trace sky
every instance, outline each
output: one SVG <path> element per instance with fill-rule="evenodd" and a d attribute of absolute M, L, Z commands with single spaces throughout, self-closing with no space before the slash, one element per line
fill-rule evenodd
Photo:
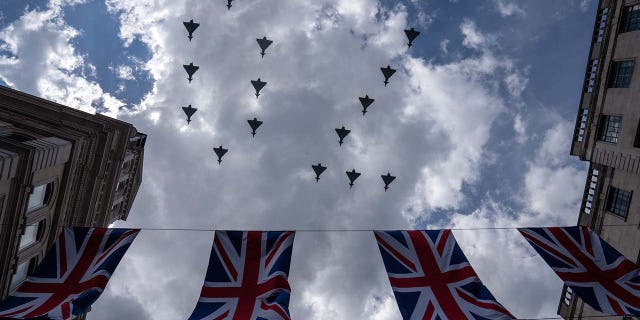
<path fill-rule="evenodd" d="M 116 227 L 187 228 L 230 230 L 307 230 L 296 233 L 289 280 L 292 288 L 290 308 L 293 319 L 397 319 L 401 318 L 371 231 L 336 232 L 320 230 L 367 230 L 512 227 L 576 225 L 587 166 L 569 154 L 596 10 L 596 1 L 434 0 L 389 1 L 383 0 L 235 0 L 229 12 L 225 1 L 161 0 L 8 0 L 0 8 L 0 84 L 86 111 L 110 116 L 131 123 L 148 137 L 145 150 L 143 181 L 127 221 L 116 222 Z M 196 304 L 208 262 L 213 231 L 166 231 L 142 230 L 87 319 L 185 319 Z M 454 230 L 458 242 L 486 286 L 503 305 L 519 318 L 555 317 L 562 284 L 515 229 Z M 192 19 L 201 24 L 190 43 L 182 22 Z M 422 32 L 409 50 L 403 30 L 411 27 Z M 274 41 L 262 60 L 256 39 L 265 36 Z M 380 68 L 389 65 L 398 70 L 385 88 Z M 190 84 L 182 65 L 191 62 L 201 67 Z M 358 98 L 366 94 L 376 100 L 363 117 Z M 259 78 L 268 83 L 257 100 L 250 81 Z M 344 126 L 352 130 L 341 147 L 334 129 Z M 345 172 L 353 169 L 363 173 L 350 190 Z M 256 117 L 264 122 L 253 139 L 247 120 Z M 211 148 L 221 145 L 229 149 L 220 166 Z M 328 167 L 316 184 L 311 166 L 319 162 Z M 188 126 L 181 108 L 190 104 L 198 109 Z M 386 193 L 380 175 L 388 172 L 397 177 Z"/>

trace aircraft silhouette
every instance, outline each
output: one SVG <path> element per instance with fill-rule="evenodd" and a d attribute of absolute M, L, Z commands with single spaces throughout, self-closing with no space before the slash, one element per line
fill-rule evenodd
<path fill-rule="evenodd" d="M 316 182 L 318 182 L 320 178 L 320 175 L 328 168 L 323 166 L 322 167 L 321 163 L 316 164 L 318 165 L 312 165 L 312 167 L 316 175 L 315 180 L 316 178 Z"/>
<path fill-rule="evenodd" d="M 353 168 L 352 171 L 346 171 L 346 173 L 350 181 L 350 185 L 349 183 L 350 188 L 354 185 L 354 181 L 362 174 L 357 172 Z"/>
<path fill-rule="evenodd" d="M 413 28 L 412 28 L 404 30 L 404 31 L 409 41 L 408 46 L 410 49 L 413 43 L 413 39 L 414 41 L 420 33 Z"/>
<path fill-rule="evenodd" d="M 182 107 L 183 110 L 187 117 L 187 122 L 189 125 L 191 121 L 191 117 L 197 110 L 197 108 L 192 108 L 191 105 L 188 105 L 188 107 Z"/>
<path fill-rule="evenodd" d="M 191 41 L 193 37 L 192 35 L 194 31 L 198 28 L 200 24 L 199 23 L 195 23 L 193 19 L 192 19 L 188 22 L 183 22 L 183 23 L 187 30 L 189 34 L 188 37 L 189 41 Z"/>
<path fill-rule="evenodd" d="M 381 177 L 385 185 L 384 190 L 385 188 L 385 193 L 388 188 L 388 185 L 395 180 L 396 177 L 391 175 L 390 175 L 389 171 L 386 175 L 381 175 Z"/>
<path fill-rule="evenodd" d="M 266 36 L 261 39 L 256 39 L 257 42 L 261 49 L 261 55 L 263 59 L 265 54 L 265 51 L 266 49 L 271 45 L 273 41 L 272 40 L 268 40 L 266 37 Z"/>
<path fill-rule="evenodd" d="M 228 10 L 230 10 L 232 6 L 232 1 L 234 0 L 227 0 L 227 6 Z"/>
<path fill-rule="evenodd" d="M 385 83 L 385 88 L 389 82 L 388 83 L 389 78 L 397 71 L 394 69 L 392 69 L 389 65 L 385 68 L 381 68 L 381 70 L 385 78 L 384 85 Z"/>
<path fill-rule="evenodd" d="M 363 108 L 362 115 L 363 113 L 363 117 L 367 111 L 367 109 L 375 100 L 371 98 L 367 95 L 364 96 L 366 97 L 359 97 L 359 99 Z"/>
<path fill-rule="evenodd" d="M 192 63 L 194 62 L 192 62 L 188 65 L 183 65 L 184 68 L 188 75 L 189 84 L 192 80 L 193 80 L 192 75 L 200 68 Z"/>
<path fill-rule="evenodd" d="M 256 98 L 258 98 L 260 94 L 260 90 L 268 83 L 261 81 L 260 77 L 256 80 L 251 80 L 251 82 L 253 86 L 256 91 L 255 96 L 256 94 Z"/>
<path fill-rule="evenodd" d="M 339 145 L 341 146 L 343 142 L 343 139 L 349 134 L 351 130 L 346 129 L 343 125 L 341 128 L 336 128 L 335 130 L 338 135 L 339 139 Z"/>
<path fill-rule="evenodd" d="M 214 147 L 213 149 L 216 154 L 218 157 L 218 162 L 220 166 L 222 159 L 222 158 L 228 151 L 228 149 L 223 148 L 221 144 L 220 147 Z"/>
<path fill-rule="evenodd" d="M 255 117 L 251 120 L 247 120 L 252 130 L 251 134 L 254 138 L 256 133 L 256 128 L 257 130 L 259 126 L 260 127 L 263 122 L 258 120 Z"/>

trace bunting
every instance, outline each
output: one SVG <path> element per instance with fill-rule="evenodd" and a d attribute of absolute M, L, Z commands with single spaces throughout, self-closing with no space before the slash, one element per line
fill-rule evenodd
<path fill-rule="evenodd" d="M 518 230 L 545 261 L 556 273 L 583 301 L 596 310 L 611 315 L 640 315 L 640 268 L 621 254 L 588 228 L 583 226 L 568 227 L 522 228 Z"/>
<path fill-rule="evenodd" d="M 15 319 L 26 319 L 40 317 L 51 319 L 67 319 L 84 314 L 89 310 L 92 303 L 96 301 L 105 288 L 112 274 L 140 230 L 136 229 L 94 228 L 76 228 L 66 227 L 35 270 L 13 293 L 0 303 L 0 317 L 7 317 Z"/>
<path fill-rule="evenodd" d="M 457 243 L 450 230 L 429 230 L 425 231 L 373 231 L 401 314 L 404 320 L 428 319 L 433 320 L 456 320 L 471 319 L 475 320 L 492 319 L 515 319 L 515 317 L 498 302 L 480 280 Z"/>
<path fill-rule="evenodd" d="M 291 290 L 288 281 L 288 276 L 295 232 L 289 231 L 283 232 L 239 231 L 216 231 L 210 257 L 209 264 L 199 300 L 189 320 L 290 320 L 288 307 Z"/>

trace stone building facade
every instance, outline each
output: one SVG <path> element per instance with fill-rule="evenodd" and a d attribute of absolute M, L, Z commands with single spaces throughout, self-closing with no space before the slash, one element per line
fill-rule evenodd
<path fill-rule="evenodd" d="M 600 0 L 598 8 L 583 89 L 571 150 L 571 154 L 590 164 L 578 221 L 580 225 L 588 226 L 629 259 L 640 264 L 640 185 L 640 70 L 640 0 Z M 600 319 L 635 319 L 631 317 L 605 317 L 587 305 L 573 294 L 570 288 L 564 286 L 557 314 L 566 319 L 585 319 L 596 316 Z"/>
<path fill-rule="evenodd" d="M 139 132 L 130 124 L 98 114 L 90 114 L 4 87 L 0 86 L 0 301 L 23 281 L 27 273 L 39 263 L 63 226 L 86 226 L 105 227 L 119 219 L 126 220 L 141 182 L 143 158 L 146 135 Z"/>

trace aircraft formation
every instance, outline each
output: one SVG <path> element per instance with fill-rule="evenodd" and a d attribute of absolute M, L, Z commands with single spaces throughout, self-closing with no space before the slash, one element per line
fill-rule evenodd
<path fill-rule="evenodd" d="M 265 37 L 255 39 L 260 49 L 260 55 L 263 60 L 266 54 L 266 50 L 270 47 L 273 41 Z M 389 83 L 389 79 L 395 74 L 397 70 L 388 65 L 380 69 L 384 78 L 383 84 L 386 88 Z M 415 39 L 420 35 L 420 32 L 411 27 L 410 29 L 403 30 L 408 40 L 407 46 L 411 48 Z M 366 95 L 358 98 L 362 107 L 362 111 L 363 117 L 367 112 L 367 110 L 372 104 L 376 100 Z M 189 43 L 193 38 L 193 34 L 200 25 L 192 20 L 182 23 L 187 28 Z M 259 98 L 261 90 L 266 86 L 267 82 L 262 81 L 260 77 L 256 80 L 250 80 L 255 92 L 256 98 Z M 343 126 L 335 129 L 338 136 L 338 142 L 341 147 L 345 139 L 351 131 Z M 349 182 L 349 188 L 353 187 L 355 182 L 362 174 L 354 169 L 350 171 L 345 171 Z M 183 66 L 188 75 L 189 84 L 193 80 L 193 76 L 200 67 L 191 63 L 183 65 Z M 251 134 L 255 139 L 256 130 L 264 123 L 255 117 L 247 121 L 251 129 Z M 380 176 L 384 184 L 384 188 L 385 192 L 389 189 L 389 185 L 397 178 L 388 172 Z M 320 163 L 311 166 L 315 174 L 315 179 L 317 183 L 320 179 L 320 175 L 328 168 Z M 219 147 L 214 147 L 213 150 L 218 159 L 217 160 L 220 165 L 223 157 L 229 150 L 220 145 Z M 197 110 L 190 105 L 182 108 L 186 116 L 187 125 L 191 123 L 191 118 Z M 227 0 L 227 9 L 231 10 L 233 0 Z"/>

